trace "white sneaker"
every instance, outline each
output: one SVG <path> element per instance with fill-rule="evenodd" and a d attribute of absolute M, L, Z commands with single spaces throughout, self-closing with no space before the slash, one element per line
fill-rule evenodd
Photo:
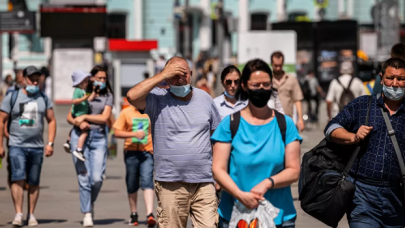
<path fill-rule="evenodd" d="M 92 213 L 91 215 L 91 213 L 86 213 L 83 220 L 83 226 L 86 227 L 93 227 Z"/>
<path fill-rule="evenodd" d="M 38 223 L 34 215 L 32 214 L 30 214 L 29 217 L 28 222 L 28 226 L 32 227 L 37 226 L 38 226 Z"/>
<path fill-rule="evenodd" d="M 85 159 L 83 151 L 80 151 L 80 152 L 76 150 L 77 151 L 73 151 L 73 155 L 80 160 L 84 162 L 86 159 Z"/>
<path fill-rule="evenodd" d="M 23 214 L 21 213 L 17 213 L 15 216 L 15 217 L 12 223 L 13 227 L 22 227 L 23 225 Z"/>

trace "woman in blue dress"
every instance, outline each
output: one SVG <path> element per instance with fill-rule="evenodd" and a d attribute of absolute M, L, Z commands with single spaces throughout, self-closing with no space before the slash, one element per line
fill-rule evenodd
<path fill-rule="evenodd" d="M 214 177 L 224 190 L 218 211 L 220 216 L 219 227 L 228 228 L 234 202 L 238 201 L 248 208 L 257 208 L 260 201 L 266 199 L 281 211 L 274 221 L 277 227 L 290 228 L 295 227 L 296 213 L 293 202 L 290 185 L 298 180 L 300 169 L 300 137 L 293 121 L 289 116 L 284 115 L 286 124 L 285 135 L 283 139 L 274 110 L 268 107 L 267 103 L 272 94 L 272 72 L 267 63 L 259 59 L 255 59 L 248 62 L 242 71 L 241 86 L 235 95 L 241 100 L 248 100 L 248 106 L 240 111 L 240 120 L 238 130 L 232 139 L 230 127 L 231 116 L 226 116 L 217 128 L 212 137 L 213 145 L 213 169 Z"/>

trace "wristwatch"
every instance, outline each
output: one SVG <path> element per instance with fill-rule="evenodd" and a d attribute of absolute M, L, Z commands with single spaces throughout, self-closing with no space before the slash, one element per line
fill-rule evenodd
<path fill-rule="evenodd" d="M 54 143 L 52 142 L 48 142 L 48 146 L 49 145 L 52 147 L 54 147 Z"/>

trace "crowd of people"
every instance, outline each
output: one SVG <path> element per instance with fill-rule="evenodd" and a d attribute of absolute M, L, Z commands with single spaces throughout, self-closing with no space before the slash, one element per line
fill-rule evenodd
<path fill-rule="evenodd" d="M 186 227 L 189 216 L 195 227 L 228 228 L 233 221 L 233 212 L 238 203 L 247 209 L 255 209 L 263 202 L 269 202 L 278 212 L 273 224 L 278 228 L 294 228 L 297 217 L 290 186 L 300 178 L 301 138 L 299 132 L 305 129 L 301 100 L 316 101 L 315 113 L 310 105 L 309 112 L 314 120 L 318 119 L 319 94 L 326 98 L 329 122 L 325 129 L 326 139 L 338 144 L 354 144 L 364 141 L 369 142 L 364 152 L 350 172 L 350 179 L 356 186 L 352 209 L 347 212 L 350 227 L 405 227 L 405 214 L 402 204 L 401 174 L 390 135 L 395 134 L 400 140 L 403 136 L 405 81 L 405 47 L 400 54 L 393 47 L 392 58 L 384 62 L 381 76 L 381 92 L 372 96 L 369 126 L 363 126 L 369 97 L 365 95 L 363 84 L 353 74 L 352 65 L 342 64 L 340 71 L 341 75 L 332 81 L 329 90 L 325 95 L 312 71 L 306 78 L 306 86 L 301 86 L 296 78 L 283 71 L 284 57 L 283 52 L 273 52 L 268 62 L 260 59 L 254 59 L 247 62 L 242 71 L 232 65 L 225 67 L 220 73 L 213 62 L 205 73 L 201 62 L 196 62 L 197 76 L 193 75 L 188 58 L 172 57 L 166 62 L 162 56 L 157 63 L 157 74 L 150 78 L 147 74 L 144 80 L 128 91 L 127 100 L 132 105 L 122 110 L 117 120 L 112 120 L 113 94 L 106 70 L 96 65 L 90 72 L 76 71 L 71 74 L 75 90 L 72 96 L 72 107 L 66 118 L 72 127 L 65 149 L 71 154 L 77 177 L 84 228 L 93 226 L 94 206 L 103 184 L 106 169 L 108 129 L 113 129 L 117 138 L 125 139 L 124 151 L 125 177 L 130 212 L 129 225 L 138 225 L 137 194 L 141 188 L 145 199 L 147 225 L 151 227 Z M 29 227 L 38 225 L 34 213 L 39 194 L 40 176 L 44 153 L 47 158 L 53 154 L 56 134 L 56 122 L 52 102 L 41 89 L 43 73 L 31 65 L 17 75 L 15 87 L 10 76 L 6 78 L 7 87 L 0 109 L 0 151 L 0 158 L 4 157 L 3 137 L 7 139 L 7 154 L 9 181 L 16 214 L 12 225 L 18 227 L 23 226 L 23 191 L 27 183 L 29 207 L 27 219 Z M 209 89 L 214 86 L 216 80 L 220 80 L 224 93 L 213 99 Z M 388 113 L 395 132 L 387 131 L 381 110 Z M 48 122 L 48 141 L 43 143 L 44 119 Z M 157 199 L 156 218 L 153 213 L 154 195 Z M 398 145 L 404 155 L 405 145 L 401 139 Z M 192 87 L 193 77 L 198 77 L 196 87 Z"/>

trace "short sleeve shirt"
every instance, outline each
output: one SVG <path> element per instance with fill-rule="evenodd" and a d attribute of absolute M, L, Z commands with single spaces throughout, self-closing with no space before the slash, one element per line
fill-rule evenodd
<path fill-rule="evenodd" d="M 28 95 L 23 92 L 23 90 L 18 90 L 18 95 L 15 103 L 11 111 L 11 98 L 13 93 L 9 93 L 3 100 L 1 105 L 0 110 L 10 115 L 11 115 L 11 122 L 9 134 L 10 136 L 9 145 L 12 146 L 34 148 L 42 148 L 44 145 L 43 141 L 44 119 L 46 116 L 47 110 L 52 108 L 53 104 L 49 100 L 46 95 L 39 92 L 33 95 Z"/>
<path fill-rule="evenodd" d="M 276 84 L 278 83 L 273 83 L 273 87 L 278 90 L 278 96 L 280 100 L 285 113 L 287 115 L 291 117 L 293 116 L 293 111 L 294 103 L 303 99 L 303 95 L 298 81 L 296 77 L 286 74 L 282 78 L 280 86 Z"/>
<path fill-rule="evenodd" d="M 89 101 L 89 105 L 90 111 L 89 109 L 89 114 L 94 115 L 98 115 L 102 114 L 106 106 L 114 107 L 113 106 L 113 96 L 111 93 L 107 93 L 107 94 L 96 97 L 93 101 Z M 91 130 L 105 129 L 106 125 L 107 124 L 102 124 L 102 125 L 89 122 Z"/>
<path fill-rule="evenodd" d="M 135 132 L 142 129 L 145 133 L 145 138 L 140 140 L 135 138 L 129 138 L 125 140 L 125 144 L 124 149 L 126 151 L 142 151 L 153 152 L 152 138 L 151 133 L 151 128 L 149 116 L 145 114 L 141 114 L 135 107 L 131 106 L 130 107 L 123 109 L 114 124 L 113 128 L 119 130 L 129 132 Z"/>
<path fill-rule="evenodd" d="M 210 132 L 216 128 L 220 122 L 221 118 L 211 97 L 205 92 L 194 87 L 191 100 L 187 101 L 182 101 L 174 97 L 168 89 L 155 88 L 150 92 L 146 98 L 146 106 L 145 113 L 149 115 L 152 125 L 152 132 L 154 152 L 155 175 L 155 179 L 159 181 L 172 182 L 182 181 L 189 183 L 196 183 L 213 182 L 212 173 L 212 148 L 210 140 Z"/>
<path fill-rule="evenodd" d="M 72 113 L 75 117 L 90 113 L 89 112 L 89 104 L 87 100 L 84 101 L 77 105 L 72 105 Z M 78 99 L 83 98 L 86 94 L 86 93 L 83 89 L 77 88 L 75 88 L 73 96 L 73 99 Z"/>
<path fill-rule="evenodd" d="M 275 118 L 267 124 L 261 125 L 252 125 L 246 121 L 242 116 L 237 133 L 232 140 L 230 128 L 230 116 L 226 116 L 222 121 L 214 133 L 211 138 L 213 143 L 220 142 L 231 143 L 232 147 L 229 160 L 229 174 L 239 189 L 246 192 L 250 192 L 252 188 L 267 178 L 284 170 L 285 154 L 285 148 L 279 126 Z M 290 220 L 296 216 L 296 211 L 294 207 L 290 186 L 282 188 L 269 190 L 265 193 L 264 197 L 280 210 L 278 217 L 274 219 L 276 225 L 282 224 L 282 221 Z M 229 221 L 231 217 L 233 205 L 236 199 L 224 190 L 218 210 L 221 217 Z M 285 116 L 287 129 L 286 130 L 286 140 L 285 144 L 287 145 L 297 140 L 302 140 L 293 121 L 290 117 Z"/>

